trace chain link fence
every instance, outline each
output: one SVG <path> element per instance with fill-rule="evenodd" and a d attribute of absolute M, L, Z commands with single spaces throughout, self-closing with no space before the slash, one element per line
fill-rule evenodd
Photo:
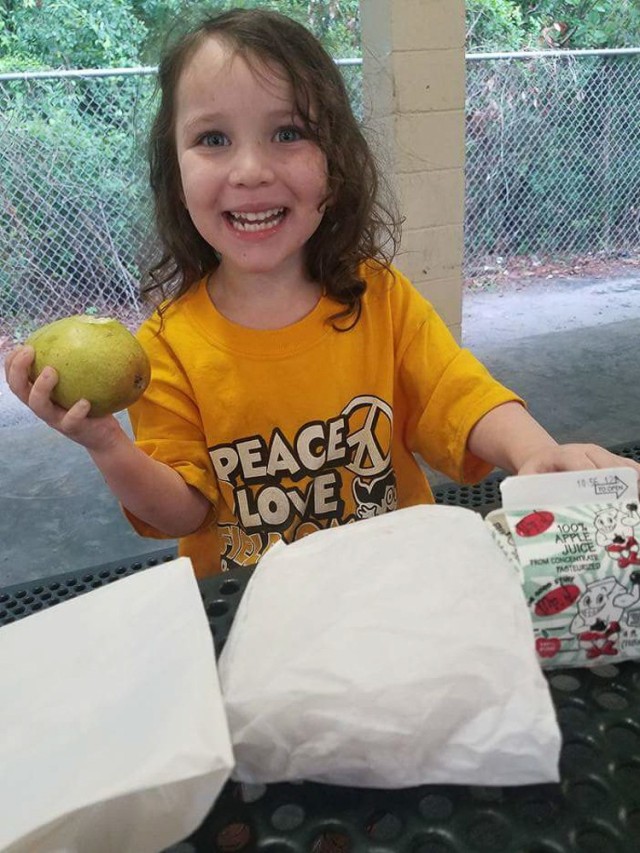
<path fill-rule="evenodd" d="M 137 294 L 140 272 L 150 258 L 150 213 L 142 143 L 154 98 L 154 76 L 146 73 L 94 76 L 69 74 L 56 76 L 22 75 L 0 81 L 0 319 L 19 338 L 34 325 L 65 314 L 93 311 L 139 312 Z"/>
<path fill-rule="evenodd" d="M 599 253 L 616 257 L 640 250 L 640 50 L 561 52 L 532 54 L 479 55 L 467 58 L 467 101 L 465 261 L 468 275 L 508 263 L 523 256 L 576 256 Z"/>
<path fill-rule="evenodd" d="M 139 280 L 155 255 L 144 148 L 148 125 L 156 102 L 154 69 L 123 70 L 0 75 L 0 338 L 19 339 L 38 324 L 70 313 L 107 312 L 137 324 L 143 311 L 138 299 Z M 515 257 L 554 253 L 633 252 L 640 248 L 640 51 L 489 55 L 467 58 L 467 193 L 465 262 L 468 275 Z M 339 60 L 358 115 L 362 115 L 360 60 Z"/>

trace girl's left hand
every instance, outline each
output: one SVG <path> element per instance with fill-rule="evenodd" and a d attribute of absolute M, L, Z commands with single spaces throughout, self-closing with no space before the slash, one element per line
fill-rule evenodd
<path fill-rule="evenodd" d="M 619 467 L 631 467 L 637 470 L 640 477 L 640 464 L 630 459 L 614 454 L 598 445 L 590 444 L 566 444 L 545 447 L 535 452 L 525 460 L 518 470 L 517 475 L 593 469 Z"/>

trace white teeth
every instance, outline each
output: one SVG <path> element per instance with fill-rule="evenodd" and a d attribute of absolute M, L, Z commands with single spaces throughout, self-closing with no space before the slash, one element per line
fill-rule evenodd
<path fill-rule="evenodd" d="M 264 230 L 274 226 L 281 218 L 284 214 L 285 208 L 276 208 L 265 211 L 257 212 L 245 212 L 239 213 L 229 212 L 229 216 L 234 229 L 242 231 L 255 231 Z"/>
<path fill-rule="evenodd" d="M 284 211 L 284 208 L 278 208 L 265 211 L 257 212 L 245 212 L 239 213 L 231 212 L 230 215 L 235 218 L 251 222 L 262 221 L 269 218 L 281 215 Z"/>

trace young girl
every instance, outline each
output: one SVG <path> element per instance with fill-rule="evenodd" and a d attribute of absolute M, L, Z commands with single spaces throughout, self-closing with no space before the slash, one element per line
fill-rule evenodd
<path fill-rule="evenodd" d="M 282 537 L 288 542 L 318 529 L 434 499 L 414 453 L 454 480 L 481 480 L 494 466 L 521 473 L 634 464 L 593 445 L 558 445 L 527 412 L 516 395 L 495 381 L 470 353 L 459 348 L 431 306 L 389 262 L 380 244 L 396 245 L 396 226 L 380 204 L 375 163 L 352 113 L 340 73 L 316 39 L 297 23 L 269 11 L 235 10 L 206 21 L 175 44 L 160 66 L 161 105 L 151 134 L 150 159 L 158 232 L 166 252 L 144 289 L 172 295 L 138 332 L 152 362 L 151 386 L 129 412 L 137 442 L 132 442 L 114 417 L 90 419 L 86 400 L 65 412 L 49 399 L 58 376 L 48 367 L 32 386 L 28 379 L 32 348 L 20 347 L 6 360 L 9 387 L 44 421 L 86 448 L 138 532 L 151 537 L 180 537 L 180 552 L 191 556 L 198 576 L 258 561 L 270 544 Z"/>

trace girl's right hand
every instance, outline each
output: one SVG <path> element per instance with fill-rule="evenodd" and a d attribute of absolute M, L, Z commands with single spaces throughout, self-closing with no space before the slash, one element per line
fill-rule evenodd
<path fill-rule="evenodd" d="M 58 380 L 58 373 L 52 368 L 47 366 L 32 384 L 29 375 L 29 369 L 34 357 L 34 349 L 29 346 L 17 346 L 5 359 L 5 374 L 7 383 L 12 392 L 43 421 L 57 431 L 90 450 L 99 451 L 108 450 L 122 432 L 120 425 L 113 415 L 97 418 L 89 418 L 90 403 L 85 400 L 78 401 L 71 409 L 67 410 L 55 404 L 51 399 L 51 394 Z"/>

